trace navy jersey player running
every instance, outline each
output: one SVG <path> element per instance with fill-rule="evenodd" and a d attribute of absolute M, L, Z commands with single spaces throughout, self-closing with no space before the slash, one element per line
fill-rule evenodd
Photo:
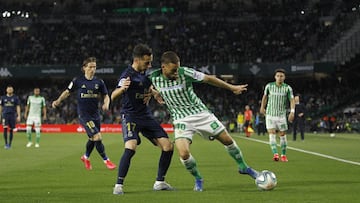
<path fill-rule="evenodd" d="M 118 174 L 118 178 L 112 194 L 123 194 L 123 186 L 124 180 L 128 172 L 130 165 L 131 159 L 135 153 L 138 144 L 139 146 L 141 142 L 139 134 L 140 133 L 152 142 L 155 146 L 159 146 L 162 150 L 158 165 L 158 172 L 156 180 L 153 187 L 154 190 L 171 190 L 173 189 L 169 184 L 165 182 L 165 176 L 170 164 L 173 152 L 173 146 L 168 136 L 161 126 L 154 118 L 146 103 L 150 95 L 148 94 L 151 83 L 146 74 L 146 70 L 151 67 L 152 57 L 153 59 L 152 50 L 147 45 L 141 44 L 135 46 L 133 52 L 133 63 L 121 74 L 117 88 L 111 93 L 111 101 L 122 95 L 122 106 L 121 113 L 123 133 L 123 137 L 125 144 L 125 149 L 119 164 Z"/>
<path fill-rule="evenodd" d="M 13 130 L 15 127 L 16 122 L 20 122 L 20 101 L 18 97 L 13 93 L 14 91 L 13 87 L 9 84 L 6 89 L 6 95 L 2 96 L 0 102 L 0 111 L 2 114 L 2 124 L 4 129 L 3 134 L 5 142 L 5 144 L 4 148 L 6 149 L 10 149 L 11 147 L 12 142 L 13 138 Z M 8 135 L 8 128 L 9 130 L 9 138 Z"/>
<path fill-rule="evenodd" d="M 112 163 L 106 155 L 100 131 L 100 116 L 98 108 L 99 101 L 98 97 L 103 96 L 104 98 L 102 108 L 106 112 L 109 108 L 110 99 L 109 97 L 107 88 L 103 80 L 95 77 L 96 65 L 96 57 L 90 57 L 84 60 L 82 68 L 84 75 L 73 79 L 68 86 L 66 90 L 63 91 L 57 100 L 53 101 L 52 106 L 55 108 L 60 105 L 61 102 L 69 96 L 71 92 L 77 91 L 77 112 L 79 116 L 79 120 L 82 126 L 84 127 L 89 138 L 86 145 L 86 153 L 80 158 L 84 163 L 86 169 L 91 171 L 92 167 L 89 158 L 91 153 L 95 147 L 100 155 L 102 157 L 107 168 L 111 170 L 116 168 L 116 165 Z"/>

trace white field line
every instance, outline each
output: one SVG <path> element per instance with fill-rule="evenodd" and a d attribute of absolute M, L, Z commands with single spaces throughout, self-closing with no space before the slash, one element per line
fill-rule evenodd
<path fill-rule="evenodd" d="M 359 165 L 360 167 L 360 162 L 357 162 L 343 159 L 332 156 L 319 153 L 310 151 L 297 148 L 288 146 L 287 148 L 292 150 L 301 152 L 318 156 L 334 160 L 338 161 L 355 165 Z M 267 144 L 268 144 L 268 141 L 264 141 L 251 138 L 249 138 L 242 136 L 232 135 L 235 137 L 245 139 L 262 143 Z"/>

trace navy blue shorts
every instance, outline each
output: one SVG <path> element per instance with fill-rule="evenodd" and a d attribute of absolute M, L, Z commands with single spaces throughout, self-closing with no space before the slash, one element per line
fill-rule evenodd
<path fill-rule="evenodd" d="M 84 127 L 87 134 L 89 138 L 92 138 L 95 134 L 99 133 L 101 128 L 100 127 L 100 119 L 94 120 L 87 119 L 83 118 L 79 118 L 80 124 Z"/>
<path fill-rule="evenodd" d="M 15 114 L 11 114 L 7 113 L 8 114 L 3 114 L 2 120 L 2 124 L 5 129 L 6 126 L 12 129 L 16 128 L 15 127 L 16 121 L 16 116 Z"/>
<path fill-rule="evenodd" d="M 123 114 L 122 116 L 121 114 L 122 120 L 122 128 L 123 138 L 124 142 L 135 139 L 137 140 L 137 144 L 139 145 L 141 144 L 141 140 L 139 135 L 140 133 L 155 145 L 156 145 L 155 139 L 161 138 L 163 137 L 168 139 L 168 135 L 156 120 L 152 118 L 144 119 L 135 119 Z"/>

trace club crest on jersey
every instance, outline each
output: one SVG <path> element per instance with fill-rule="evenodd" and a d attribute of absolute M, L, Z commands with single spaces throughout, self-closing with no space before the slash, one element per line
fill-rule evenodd
<path fill-rule="evenodd" d="M 82 89 L 86 89 L 86 85 L 84 83 L 81 87 Z"/>
<path fill-rule="evenodd" d="M 95 89 L 99 89 L 99 84 L 95 84 Z"/>

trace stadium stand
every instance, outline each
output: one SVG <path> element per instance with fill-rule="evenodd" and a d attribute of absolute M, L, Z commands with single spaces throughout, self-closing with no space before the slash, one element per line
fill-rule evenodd
<path fill-rule="evenodd" d="M 312 121 L 318 123 L 324 114 L 335 114 L 342 123 L 350 122 L 357 126 L 359 122 L 360 92 L 351 88 L 354 84 L 359 85 L 358 56 L 360 38 L 359 3 L 355 1 L 309 0 L 304 1 L 276 0 L 241 0 L 199 0 L 143 1 L 87 0 L 77 1 L 73 0 L 51 1 L 41 0 L 35 1 L 5 0 L 0 2 L 1 19 L 0 24 L 0 66 L 35 65 L 77 65 L 87 56 L 94 55 L 102 61 L 102 65 L 121 65 L 130 63 L 132 46 L 140 42 L 149 44 L 154 50 L 155 61 L 164 50 L 175 50 L 181 57 L 184 64 L 239 63 L 239 64 L 332 61 L 336 63 L 336 71 L 326 76 L 311 76 L 291 77 L 286 80 L 295 87 L 295 92 L 302 94 Z M 216 109 L 217 116 L 228 123 L 245 104 L 249 104 L 257 111 L 262 92 L 263 84 L 272 78 L 246 78 L 239 76 L 240 83 L 250 83 L 250 91 L 243 96 L 234 98 L 230 92 L 210 92 L 207 86 L 195 87 L 211 109 Z M 5 78 L 3 83 L 16 83 L 16 92 L 23 100 L 31 91 L 29 85 L 22 85 L 28 83 L 40 85 L 50 107 L 50 103 L 58 91 L 56 87 L 64 87 L 64 79 L 53 80 L 50 88 L 48 80 L 42 79 L 35 82 L 30 80 L 15 81 Z M 60 123 L 76 122 L 75 105 L 70 98 L 62 107 L 61 111 L 49 109 L 49 122 Z M 151 103 L 155 116 L 163 123 L 169 122 L 169 116 L 162 107 Z M 105 123 L 119 122 L 116 114 L 120 106 L 116 105 L 110 113 L 103 113 Z M 114 87 L 114 77 L 106 80 L 110 90 Z M 349 113 L 343 110 L 350 108 L 356 110 Z"/>

